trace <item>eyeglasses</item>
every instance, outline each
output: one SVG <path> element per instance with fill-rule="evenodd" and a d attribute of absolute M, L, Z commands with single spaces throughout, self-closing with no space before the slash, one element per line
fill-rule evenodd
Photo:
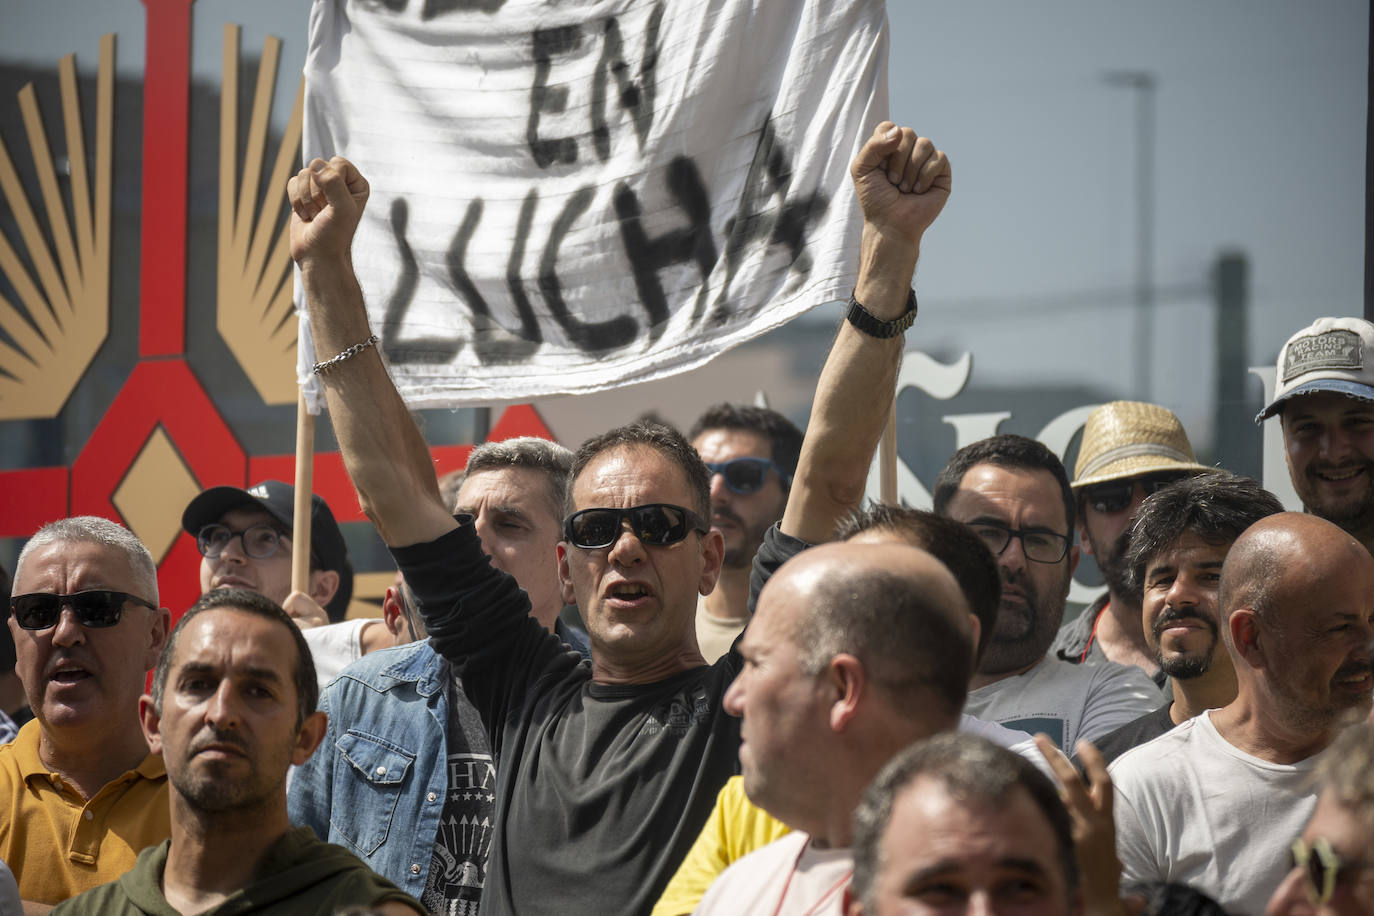
<path fill-rule="evenodd" d="M 607 548 L 616 543 L 623 531 L 623 522 L 628 519 L 633 533 L 643 544 L 651 546 L 666 546 L 685 540 L 689 531 L 708 532 L 709 528 L 702 518 L 690 509 L 670 504 L 647 504 L 628 508 L 591 508 L 574 513 L 565 520 L 564 537 L 574 546 L 585 549 Z"/>
<path fill-rule="evenodd" d="M 90 590 L 68 595 L 45 593 L 33 593 L 12 597 L 9 608 L 19 627 L 28 630 L 44 630 L 55 626 L 59 622 L 63 606 L 71 606 L 80 626 L 88 628 L 109 628 L 120 623 L 124 602 L 131 601 L 156 611 L 157 606 L 139 597 L 124 592 L 109 590 Z"/>
<path fill-rule="evenodd" d="M 247 556 L 256 559 L 264 559 L 275 554 L 286 536 L 273 526 L 266 524 L 254 525 L 243 531 L 236 532 L 221 524 L 211 524 L 203 527 L 197 535 L 197 548 L 202 555 L 211 559 L 218 558 L 234 538 L 240 538 L 243 551 Z"/>
<path fill-rule="evenodd" d="M 1084 488 L 1084 501 L 1097 511 L 1106 514 L 1114 514 L 1123 511 L 1131 502 L 1136 486 L 1140 486 L 1147 497 L 1187 476 L 1183 474 L 1162 474 L 1153 476 L 1109 481 Z"/>
<path fill-rule="evenodd" d="M 1325 838 L 1319 838 L 1309 847 L 1300 836 L 1292 842 L 1290 849 L 1295 867 L 1302 869 L 1306 877 L 1308 894 L 1312 903 L 1320 905 L 1329 902 L 1334 892 L 1337 877 L 1342 862 Z"/>
<path fill-rule="evenodd" d="M 1057 563 L 1063 559 L 1069 548 L 1069 540 L 1067 536 L 1044 530 L 1019 530 L 992 523 L 974 523 L 969 526 L 995 556 L 1001 556 L 1014 537 L 1020 539 L 1023 552 L 1027 559 L 1046 564 Z"/>
<path fill-rule="evenodd" d="M 755 492 L 764 487 L 769 469 L 775 470 L 784 488 L 790 486 L 791 477 L 785 472 L 783 468 L 771 460 L 753 457 L 743 457 L 724 462 L 704 462 L 712 475 L 722 474 L 727 488 L 735 493 L 744 495 Z"/>

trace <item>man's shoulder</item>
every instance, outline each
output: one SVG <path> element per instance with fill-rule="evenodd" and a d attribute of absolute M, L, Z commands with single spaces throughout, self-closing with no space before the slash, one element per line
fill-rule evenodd
<path fill-rule="evenodd" d="M 1185 768 L 1177 765 L 1183 759 L 1191 757 L 1200 752 L 1200 737 L 1204 726 L 1199 721 L 1201 717 L 1194 717 L 1122 753 L 1109 767 L 1114 784 L 1119 788 L 1135 783 L 1173 782 L 1184 776 Z M 1171 765 L 1161 766 L 1166 760 Z"/>
<path fill-rule="evenodd" d="M 1084 653 L 1089 646 L 1096 620 L 1109 600 L 1109 594 L 1104 593 L 1072 619 L 1061 625 L 1049 650 L 1051 656 L 1076 665 L 1082 661 Z"/>
<path fill-rule="evenodd" d="M 1129 751 L 1173 729 L 1175 725 L 1169 713 L 1172 703 L 1167 701 L 1161 708 L 1142 715 L 1120 726 L 1093 742 L 1109 765 Z"/>
<path fill-rule="evenodd" d="M 133 867 L 117 879 L 90 889 L 58 905 L 52 912 L 58 916 L 104 916 L 108 914 L 130 914 L 144 916 L 148 913 L 171 912 L 162 894 L 160 884 L 170 841 L 166 840 L 142 849 Z"/>
<path fill-rule="evenodd" d="M 351 905 L 373 906 L 388 900 L 403 901 L 420 911 L 417 903 L 388 880 L 374 872 L 359 858 L 341 846 L 321 840 L 307 827 L 296 827 L 286 833 L 268 852 L 254 896 L 269 899 L 276 897 L 283 906 L 278 911 L 283 913 L 296 911 L 300 898 L 307 896 L 322 907 L 322 911 L 331 912 L 340 907 Z"/>
<path fill-rule="evenodd" d="M 362 686 L 374 691 L 385 692 L 401 684 L 431 683 L 437 686 L 441 684 L 445 662 L 424 639 L 369 653 L 342 669 L 325 689 L 332 695 Z"/>

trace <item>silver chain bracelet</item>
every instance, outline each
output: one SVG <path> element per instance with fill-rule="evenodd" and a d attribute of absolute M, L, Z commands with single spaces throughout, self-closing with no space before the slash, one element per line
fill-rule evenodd
<path fill-rule="evenodd" d="M 379 343 L 378 335 L 372 334 L 368 339 L 349 347 L 330 359 L 314 364 L 312 371 L 316 374 L 322 374 L 336 365 L 360 353 L 369 347 Z"/>

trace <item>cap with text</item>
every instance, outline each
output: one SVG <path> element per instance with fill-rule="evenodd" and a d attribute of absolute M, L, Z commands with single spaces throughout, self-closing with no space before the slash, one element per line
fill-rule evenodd
<path fill-rule="evenodd" d="M 1292 335 L 1278 355 L 1274 399 L 1255 417 L 1258 423 L 1280 412 L 1286 401 L 1296 396 L 1315 393 L 1336 393 L 1374 402 L 1374 325 L 1364 319 L 1352 317 L 1324 317 Z"/>

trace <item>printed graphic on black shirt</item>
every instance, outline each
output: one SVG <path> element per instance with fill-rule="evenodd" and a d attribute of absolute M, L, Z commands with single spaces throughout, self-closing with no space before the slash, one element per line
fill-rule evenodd
<path fill-rule="evenodd" d="M 451 699 L 447 767 L 447 795 L 421 902 L 431 913 L 449 916 L 473 916 L 477 913 L 484 881 L 494 819 L 496 774 L 480 719 L 471 705 L 463 701 L 460 689 L 450 692 Z"/>
<path fill-rule="evenodd" d="M 644 731 L 647 734 L 656 734 L 660 732 L 679 737 L 685 736 L 692 725 L 707 720 L 711 712 L 711 702 L 705 687 L 697 684 L 693 689 L 690 697 L 682 693 L 676 694 L 667 701 L 650 712 Z"/>

